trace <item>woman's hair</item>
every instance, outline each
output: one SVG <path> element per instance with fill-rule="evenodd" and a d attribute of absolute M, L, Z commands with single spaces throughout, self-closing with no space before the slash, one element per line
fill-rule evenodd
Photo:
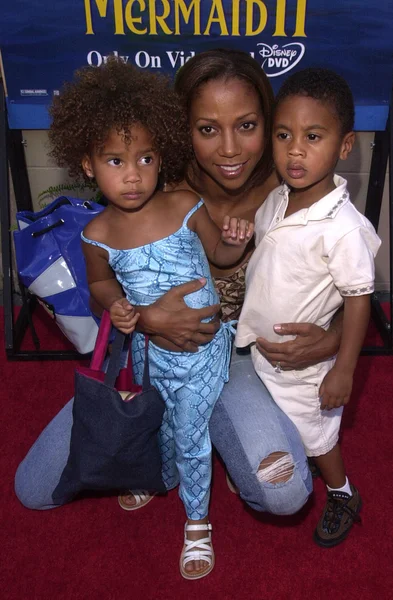
<path fill-rule="evenodd" d="M 233 79 L 244 81 L 251 85 L 255 90 L 259 98 L 264 119 L 264 136 L 265 144 L 263 156 L 256 166 L 247 184 L 247 189 L 262 184 L 271 173 L 273 168 L 272 147 L 272 119 L 274 100 L 273 90 L 267 77 L 259 64 L 250 55 L 243 51 L 224 49 L 215 49 L 202 52 L 192 57 L 177 72 L 175 80 L 175 90 L 179 95 L 186 109 L 187 114 L 190 115 L 191 105 L 203 85 L 210 81 L 217 80 L 224 82 Z M 191 185 L 195 186 L 194 182 L 190 181 Z"/>
<path fill-rule="evenodd" d="M 76 72 L 73 81 L 65 84 L 59 96 L 54 98 L 50 111 L 52 121 L 49 132 L 49 138 L 52 149 L 50 154 L 60 166 L 67 166 L 70 176 L 85 177 L 81 164 L 83 158 L 94 150 L 99 151 L 103 147 L 110 132 L 115 130 L 122 135 L 127 144 L 132 142 L 131 129 L 134 125 L 139 124 L 148 130 L 152 137 L 155 150 L 160 153 L 162 162 L 161 176 L 164 182 L 177 182 L 184 179 L 184 172 L 192 154 L 191 139 L 186 114 L 173 89 L 171 81 L 165 76 L 139 70 L 113 56 L 108 59 L 107 63 L 99 67 L 84 67 Z"/>

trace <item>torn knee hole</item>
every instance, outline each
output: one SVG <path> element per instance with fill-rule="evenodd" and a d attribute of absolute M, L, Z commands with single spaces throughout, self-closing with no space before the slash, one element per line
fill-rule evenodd
<path fill-rule="evenodd" d="M 274 452 L 268 456 L 260 463 L 257 475 L 258 481 L 265 483 L 280 483 L 288 481 L 292 475 L 294 470 L 294 462 L 291 454 L 282 452 Z"/>

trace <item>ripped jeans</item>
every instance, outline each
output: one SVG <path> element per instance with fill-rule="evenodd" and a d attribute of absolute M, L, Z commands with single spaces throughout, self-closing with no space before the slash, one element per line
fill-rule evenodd
<path fill-rule="evenodd" d="M 212 442 L 220 454 L 232 479 L 239 489 L 241 498 L 254 509 L 281 515 L 293 514 L 303 506 L 312 490 L 312 481 L 305 453 L 298 431 L 290 420 L 275 403 L 256 373 L 250 355 L 238 355 L 234 350 L 230 370 L 230 378 L 223 390 L 212 414 L 210 422 L 210 434 Z M 271 466 L 260 468 L 261 463 L 273 453 L 280 453 L 281 458 L 271 461 Z M 284 481 L 280 483 L 275 482 L 280 476 Z"/>
<path fill-rule="evenodd" d="M 221 455 L 231 476 L 238 487 L 242 498 L 254 509 L 283 515 L 297 512 L 305 503 L 312 489 L 311 477 L 298 431 L 289 419 L 275 404 L 255 372 L 250 355 L 239 356 L 234 351 L 230 368 L 230 380 L 224 387 L 210 420 L 210 435 L 213 443 Z M 73 399 L 71 399 L 46 427 L 19 466 L 15 478 L 15 493 L 25 507 L 38 510 L 56 508 L 51 495 L 57 485 L 68 458 L 71 432 Z M 273 452 L 286 452 L 291 459 L 293 472 L 285 483 L 271 483 L 268 479 L 275 479 L 274 466 L 258 473 L 259 464 Z M 289 466 L 283 459 L 286 473 Z"/>

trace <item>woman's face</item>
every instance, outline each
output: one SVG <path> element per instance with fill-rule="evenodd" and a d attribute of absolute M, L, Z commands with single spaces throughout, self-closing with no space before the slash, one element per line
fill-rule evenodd
<path fill-rule="evenodd" d="M 240 79 L 230 79 L 228 80 L 212 80 L 201 86 L 191 104 L 190 117 L 190 123 L 192 134 L 192 142 L 197 163 L 204 173 L 213 180 L 221 187 L 229 191 L 239 190 L 248 180 L 263 154 L 264 148 L 264 120 L 258 95 L 252 85 Z"/>

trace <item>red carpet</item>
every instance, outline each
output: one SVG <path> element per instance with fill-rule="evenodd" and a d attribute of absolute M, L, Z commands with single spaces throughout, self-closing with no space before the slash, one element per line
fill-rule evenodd
<path fill-rule="evenodd" d="M 6 362 L 2 341 L 0 359 L 1 368 L 2 446 L 0 461 L 2 489 L 1 516 L 2 553 L 1 566 L 1 595 L 8 600 L 83 600 L 131 598 L 152 600 L 185 598 L 237 600 L 345 600 L 393 599 L 392 457 L 393 453 L 392 421 L 393 357 L 361 357 L 358 365 L 355 390 L 344 419 L 342 443 L 349 475 L 360 489 L 363 499 L 362 524 L 354 528 L 346 542 L 334 549 L 324 550 L 313 544 L 312 533 L 325 500 L 324 485 L 317 479 L 313 496 L 301 513 L 293 517 L 279 518 L 252 512 L 226 486 L 224 470 L 217 458 L 215 464 L 211 508 L 216 564 L 213 573 L 201 581 L 187 582 L 180 577 L 178 565 L 185 515 L 176 491 L 163 498 L 157 498 L 141 511 L 128 513 L 120 509 L 115 498 L 87 499 L 53 511 L 34 512 L 21 507 L 13 492 L 13 476 L 18 464 L 45 425 L 72 395 L 74 362 Z M 38 320 L 37 328 L 46 350 L 63 344 L 60 332 L 44 317 Z M 371 341 L 377 336 L 371 331 Z"/>

